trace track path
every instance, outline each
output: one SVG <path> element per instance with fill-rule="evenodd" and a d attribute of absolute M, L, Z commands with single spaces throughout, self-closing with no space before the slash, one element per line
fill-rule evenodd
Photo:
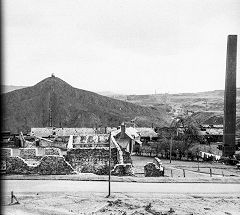
<path fill-rule="evenodd" d="M 143 183 L 111 182 L 111 191 L 114 193 L 152 193 L 183 194 L 192 193 L 190 194 L 205 193 L 203 194 L 211 193 L 218 194 L 240 193 L 240 184 L 228 184 L 206 183 Z M 98 192 L 108 193 L 108 181 L 101 182 L 95 181 L 78 181 L 56 180 L 2 180 L 2 186 L 4 194 L 10 193 L 12 191 L 19 193 L 30 192 L 81 192 Z"/>

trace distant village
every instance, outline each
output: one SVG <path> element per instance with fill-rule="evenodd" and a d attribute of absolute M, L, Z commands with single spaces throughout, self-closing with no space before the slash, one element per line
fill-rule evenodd
<path fill-rule="evenodd" d="M 2 172 L 10 174 L 37 174 L 73 174 L 79 172 L 89 172 L 97 174 L 108 174 L 109 149 L 111 150 L 112 174 L 119 175 L 135 175 L 131 168 L 132 164 L 131 155 L 156 157 L 156 164 L 155 168 L 162 171 L 161 161 L 157 159 L 167 159 L 199 161 L 219 161 L 222 155 L 223 143 L 223 125 L 200 125 L 197 129 L 186 122 L 183 122 L 183 118 L 180 117 L 175 119 L 170 127 L 137 127 L 134 122 L 123 122 L 120 126 L 116 127 L 76 128 L 59 128 L 53 127 L 31 128 L 31 131 L 27 133 L 12 133 L 9 131 L 2 132 L 1 141 L 3 158 L 1 168 Z M 240 145 L 236 141 L 236 151 Z"/>

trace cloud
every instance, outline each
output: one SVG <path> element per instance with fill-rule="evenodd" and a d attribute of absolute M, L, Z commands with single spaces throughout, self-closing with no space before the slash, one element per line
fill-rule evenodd
<path fill-rule="evenodd" d="M 128 93 L 151 93 L 156 89 L 162 92 L 168 92 L 198 91 L 212 89 L 224 89 L 224 84 L 227 34 L 240 34 L 240 2 L 236 0 L 211 0 L 193 1 L 183 0 L 179 1 L 141 0 L 94 0 L 90 1 L 80 0 L 60 0 L 56 1 L 42 0 L 13 0 L 5 2 L 5 54 L 6 58 L 5 69 L 5 80 L 6 84 L 25 85 L 32 85 L 54 72 L 58 76 L 76 87 L 96 91 L 108 90 Z M 240 64 L 238 56 L 238 69 Z"/>

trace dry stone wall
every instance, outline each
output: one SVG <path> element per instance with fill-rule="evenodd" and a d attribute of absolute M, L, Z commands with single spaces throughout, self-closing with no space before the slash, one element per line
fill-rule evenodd
<path fill-rule="evenodd" d="M 114 168 L 111 173 L 112 175 L 121 176 L 134 176 L 134 173 L 132 164 L 116 164 L 114 167 Z"/>
<path fill-rule="evenodd" d="M 36 159 L 37 157 L 37 149 L 35 148 L 20 148 L 20 157 L 24 159 Z"/>
<path fill-rule="evenodd" d="M 60 156 L 61 154 L 61 150 L 58 148 L 45 148 L 45 153 L 43 154 L 48 155 L 59 155 Z"/>
<path fill-rule="evenodd" d="M 17 157 L 10 157 L 7 159 L 6 160 L 6 174 L 33 174 L 37 173 L 37 169 L 33 166 L 28 165 L 26 161 L 20 157 L 16 156 Z"/>
<path fill-rule="evenodd" d="M 55 155 L 47 155 L 42 158 L 37 165 L 29 165 L 25 160 L 20 157 L 10 157 L 6 159 L 6 174 L 28 174 L 53 175 L 76 174 L 74 173 L 76 173 L 69 163 L 65 161 L 64 157 Z"/>
<path fill-rule="evenodd" d="M 39 174 L 44 175 L 60 175 L 58 174 L 64 175 L 69 174 L 73 174 L 75 173 L 73 168 L 72 167 L 69 163 L 65 161 L 64 157 L 56 155 L 47 155 L 49 156 L 44 156 L 41 160 L 39 165 L 37 166 L 38 172 Z"/>
<path fill-rule="evenodd" d="M 12 156 L 12 149 L 10 148 L 2 148 L 1 151 L 1 159 L 4 159 L 9 157 Z"/>
<path fill-rule="evenodd" d="M 108 148 L 75 148 L 77 149 L 72 149 L 68 151 L 67 152 L 66 159 L 73 167 L 77 172 L 89 172 L 99 174 L 107 174 L 108 172 L 109 152 Z M 114 166 L 117 162 L 117 155 L 115 147 L 113 150 L 112 148 L 111 166 Z"/>
<path fill-rule="evenodd" d="M 161 170 L 160 167 L 158 167 L 155 163 L 151 162 L 147 163 L 144 167 L 144 173 L 145 177 L 157 177 L 164 176 L 164 170 Z"/>
<path fill-rule="evenodd" d="M 123 159 L 124 163 L 128 164 L 129 163 L 133 164 L 132 163 L 131 154 L 124 149 L 122 149 L 123 155 Z"/>
<path fill-rule="evenodd" d="M 62 156 L 61 150 L 57 148 L 20 148 L 13 156 L 12 149 L 7 148 L 1 151 L 4 158 L 3 162 L 1 164 L 1 168 L 8 174 L 72 174 L 74 171 L 79 172 L 86 172 L 93 173 L 101 175 L 106 175 L 109 171 L 109 150 L 106 146 L 101 148 L 90 148 L 72 149 L 66 152 L 66 155 Z M 117 149 L 112 147 L 111 152 L 111 168 L 112 170 L 117 163 L 118 165 L 117 154 Z M 124 163 L 132 164 L 131 155 L 123 149 L 123 157 Z"/>

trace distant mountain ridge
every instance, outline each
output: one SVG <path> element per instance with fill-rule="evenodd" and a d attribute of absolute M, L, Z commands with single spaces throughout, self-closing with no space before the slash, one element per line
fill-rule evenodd
<path fill-rule="evenodd" d="M 7 85 L 2 85 L 2 93 L 5 93 L 20 89 L 28 87 L 26 86 L 21 86 Z"/>
<path fill-rule="evenodd" d="M 99 95 L 99 94 L 84 90 L 75 88 L 59 78 L 55 77 L 50 77 L 45 79 L 33 86 L 20 89 L 9 92 L 2 95 L 3 101 L 3 129 L 12 131 L 13 132 L 26 131 L 33 127 L 44 127 L 49 126 L 50 117 L 52 120 L 52 126 L 59 127 L 84 127 L 107 126 L 118 126 L 121 122 L 126 121 L 135 120 L 137 126 L 146 126 L 150 127 L 152 123 L 156 126 L 165 126 L 169 125 L 171 118 L 163 108 L 153 107 L 145 107 Z"/>
<path fill-rule="evenodd" d="M 170 94 L 166 94 L 132 95 L 115 95 L 114 98 L 130 102 L 136 104 L 146 106 L 165 106 L 169 108 L 178 108 L 180 107 L 194 112 L 199 111 L 212 111 L 223 112 L 224 104 L 224 90 L 216 90 L 212 91 L 203 92 L 195 93 L 188 93 Z M 240 112 L 240 88 L 237 88 L 237 112 Z"/>

